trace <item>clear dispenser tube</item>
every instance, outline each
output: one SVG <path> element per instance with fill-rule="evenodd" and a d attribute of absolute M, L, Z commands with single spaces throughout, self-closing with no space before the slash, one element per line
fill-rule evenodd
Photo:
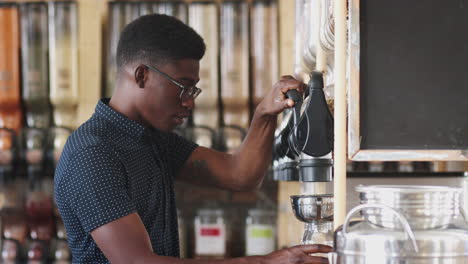
<path fill-rule="evenodd" d="M 195 125 L 203 125 L 214 129 L 218 127 L 219 115 L 218 99 L 219 95 L 218 88 L 219 74 L 218 65 L 219 51 L 218 47 L 219 31 L 218 27 L 219 23 L 217 4 L 215 1 L 210 1 L 206 2 L 195 2 L 189 5 L 189 25 L 202 36 L 207 47 L 206 53 L 200 62 L 200 80 L 198 85 L 203 91 L 196 101 L 197 106 L 194 111 L 193 115 Z"/>
<path fill-rule="evenodd" d="M 161 1 L 163 2 L 158 2 L 158 13 L 176 17 L 180 20 L 185 23 L 187 23 L 187 4 L 182 1 Z"/>
<path fill-rule="evenodd" d="M 274 82 L 279 78 L 278 73 L 278 3 L 274 0 L 257 0 L 252 3 L 250 17 L 251 15 L 251 47 L 252 65 L 253 103 L 255 107 L 264 97 L 268 91 L 272 89 Z"/>
<path fill-rule="evenodd" d="M 151 2 L 145 1 L 147 2 L 138 2 L 138 4 L 139 16 L 148 15 L 153 13 L 153 3 Z"/>
<path fill-rule="evenodd" d="M 50 98 L 51 102 L 54 107 L 54 112 L 53 116 L 55 125 L 64 127 L 75 128 L 77 106 L 78 102 L 78 29 L 77 4 L 75 1 L 65 1 L 63 2 L 49 2 L 49 48 L 50 56 L 49 60 L 50 70 Z"/>
<path fill-rule="evenodd" d="M 42 2 L 23 3 L 20 8 L 21 16 L 21 35 L 22 69 L 22 97 L 25 104 L 26 112 L 26 122 L 29 127 L 45 128 L 49 127 L 51 122 L 48 83 L 49 79 L 48 72 L 48 31 L 47 8 L 47 4 Z"/>
<path fill-rule="evenodd" d="M 107 44 L 107 52 L 106 56 L 107 66 L 107 70 L 106 83 L 104 93 L 104 97 L 111 97 L 113 93 L 117 71 L 116 55 L 118 42 L 122 31 L 125 26 L 139 16 L 141 12 L 140 6 L 137 6 L 136 3 L 126 2 L 109 2 L 108 5 L 109 10 L 109 14 Z"/>
<path fill-rule="evenodd" d="M 230 125 L 236 125 L 244 128 L 248 127 L 249 121 L 249 112 L 248 108 L 249 102 L 249 57 L 248 10 L 248 3 L 243 1 L 226 1 L 221 4 L 221 28 L 220 32 L 221 48 L 221 95 L 223 107 L 223 119 L 225 124 Z"/>

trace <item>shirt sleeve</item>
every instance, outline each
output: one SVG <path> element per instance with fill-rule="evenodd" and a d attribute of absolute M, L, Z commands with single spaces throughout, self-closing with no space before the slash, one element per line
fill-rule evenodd
<path fill-rule="evenodd" d="M 115 220 L 130 214 L 136 211 L 136 207 L 131 200 L 126 187 L 126 173 L 123 166 L 118 160 L 113 151 L 103 146 L 93 146 L 84 148 L 74 152 L 67 163 L 67 169 L 66 176 L 61 183 L 62 193 L 66 195 L 66 199 L 74 213 L 78 218 L 84 230 L 88 233 L 101 226 Z"/>
<path fill-rule="evenodd" d="M 177 175 L 178 171 L 181 169 L 192 153 L 199 145 L 182 137 L 174 133 L 169 133 L 169 162 L 173 172 L 174 172 L 174 176 Z"/>

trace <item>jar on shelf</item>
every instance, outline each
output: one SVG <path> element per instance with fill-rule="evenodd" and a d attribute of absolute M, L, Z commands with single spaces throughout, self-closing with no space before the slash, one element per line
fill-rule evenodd
<path fill-rule="evenodd" d="M 194 257 L 198 259 L 222 259 L 230 256 L 228 248 L 229 234 L 228 226 L 226 223 L 225 212 L 221 209 L 199 209 L 195 217 L 194 222 L 195 241 L 194 246 Z"/>
<path fill-rule="evenodd" d="M 379 173 L 384 171 L 383 164 L 383 162 L 379 161 L 370 161 L 369 164 L 369 172 L 375 172 Z"/>
<path fill-rule="evenodd" d="M 252 255 L 264 255 L 270 253 L 276 249 L 276 213 L 275 211 L 260 209 L 250 209 L 247 216 L 246 221 L 245 238 L 246 240 L 245 245 L 245 255 L 249 256 Z"/>
<path fill-rule="evenodd" d="M 10 239 L 6 239 L 6 237 L 3 241 L 1 249 L 1 257 L 0 262 L 3 263 L 8 264 L 12 264 L 16 263 L 19 258 L 20 252 L 20 245 L 18 241 L 16 240 Z"/>

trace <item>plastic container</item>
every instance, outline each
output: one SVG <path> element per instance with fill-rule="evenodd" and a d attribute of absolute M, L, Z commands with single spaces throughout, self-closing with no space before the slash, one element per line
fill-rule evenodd
<path fill-rule="evenodd" d="M 194 220 L 195 241 L 194 246 L 194 258 L 199 259 L 222 259 L 229 256 L 228 249 L 228 243 L 229 235 L 228 228 L 226 223 L 224 211 L 220 209 L 199 209 Z"/>
<path fill-rule="evenodd" d="M 276 212 L 268 210 L 258 209 L 252 209 L 248 211 L 248 215 L 246 219 L 245 241 L 245 255 L 249 256 L 252 255 L 264 255 L 270 253 L 276 249 Z"/>

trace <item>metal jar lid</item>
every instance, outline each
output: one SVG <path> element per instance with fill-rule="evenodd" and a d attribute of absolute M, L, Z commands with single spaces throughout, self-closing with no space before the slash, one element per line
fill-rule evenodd
<path fill-rule="evenodd" d="M 460 215 L 460 201 L 461 189 L 441 186 L 425 186 L 403 185 L 372 185 L 368 186 L 358 185 L 355 190 L 359 192 L 361 204 L 380 204 L 388 206 L 402 213 L 408 221 L 412 229 L 428 229 L 446 226 L 455 218 Z M 388 211 L 377 208 L 369 208 L 362 210 L 362 215 L 364 219 L 372 223 L 383 227 L 392 228 L 403 228 L 395 215 Z"/>

